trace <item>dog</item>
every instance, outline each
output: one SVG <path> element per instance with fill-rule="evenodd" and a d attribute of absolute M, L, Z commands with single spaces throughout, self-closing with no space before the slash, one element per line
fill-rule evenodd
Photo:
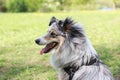
<path fill-rule="evenodd" d="M 35 42 L 39 45 L 46 45 L 40 52 L 41 55 L 47 53 L 51 52 L 52 53 L 50 58 L 50 62 L 53 68 L 57 70 L 58 72 L 58 80 L 114 80 L 114 79 L 110 71 L 106 65 L 100 60 L 98 55 L 96 51 L 93 47 L 86 35 L 84 30 L 82 26 L 70 18 L 68 17 L 62 20 L 58 20 L 57 18 L 53 17 L 52 17 L 49 24 L 49 28 L 46 34 L 42 36 L 41 37 L 36 39 Z"/>

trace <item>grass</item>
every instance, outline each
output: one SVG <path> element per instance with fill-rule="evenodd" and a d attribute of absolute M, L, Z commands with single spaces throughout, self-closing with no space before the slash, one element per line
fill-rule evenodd
<path fill-rule="evenodd" d="M 84 25 L 87 35 L 90 39 L 93 45 L 97 51 L 103 61 L 108 65 L 114 76 L 114 77 L 119 76 L 120 76 L 120 11 L 84 11 L 80 12 L 72 12 L 66 13 L 68 12 L 58 13 L 0 13 L 0 80 L 56 80 L 56 74 L 57 72 L 50 66 L 49 59 L 50 54 L 47 54 L 43 56 L 39 55 L 39 52 L 41 47 L 36 45 L 34 42 L 35 38 L 36 38 L 43 34 L 47 31 L 49 21 L 52 16 L 56 16 L 57 18 L 62 19 L 68 16 L 72 17 L 74 19 Z"/>

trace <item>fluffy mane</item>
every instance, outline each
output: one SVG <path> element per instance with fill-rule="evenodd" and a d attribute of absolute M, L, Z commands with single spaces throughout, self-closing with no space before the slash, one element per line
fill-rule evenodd
<path fill-rule="evenodd" d="M 98 59 L 98 56 L 96 51 L 91 44 L 88 38 L 86 37 L 85 32 L 83 28 L 84 27 L 75 22 L 70 18 L 66 18 L 64 21 L 63 26 L 63 30 L 65 31 L 66 37 L 66 41 L 64 45 L 66 45 L 66 48 L 70 48 L 68 49 L 72 51 L 68 54 L 71 54 L 78 55 L 80 60 L 79 63 L 81 65 L 89 63 L 91 59 L 96 59 L 94 58 Z M 76 59 L 77 56 L 73 57 L 72 55 L 72 58 Z M 62 49 L 61 51 L 63 51 Z M 74 62 L 73 63 L 74 65 Z"/>

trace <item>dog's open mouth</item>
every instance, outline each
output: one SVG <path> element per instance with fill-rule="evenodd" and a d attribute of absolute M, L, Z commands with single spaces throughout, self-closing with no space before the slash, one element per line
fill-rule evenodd
<path fill-rule="evenodd" d="M 48 44 L 44 47 L 46 48 L 43 48 L 40 52 L 40 54 L 47 53 L 57 46 L 59 44 L 56 42 L 52 42 Z"/>

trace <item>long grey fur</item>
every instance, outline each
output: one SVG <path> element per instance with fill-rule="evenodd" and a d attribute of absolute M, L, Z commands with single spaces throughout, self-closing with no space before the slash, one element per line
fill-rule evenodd
<path fill-rule="evenodd" d="M 71 65 L 80 66 L 79 69 L 74 75 L 72 80 L 114 80 L 110 71 L 106 65 L 100 60 L 98 55 L 96 51 L 91 44 L 89 40 L 86 36 L 82 26 L 77 23 L 74 23 L 70 25 L 71 29 L 72 30 L 68 33 L 66 33 L 66 36 L 65 41 L 60 51 L 61 51 L 59 57 L 57 54 L 56 56 L 56 52 L 55 48 L 52 52 L 51 60 L 51 64 L 58 72 L 59 76 L 59 80 L 69 80 L 69 75 L 62 69 L 66 66 Z M 101 62 L 98 64 L 91 65 L 87 66 L 88 65 L 82 65 L 85 64 L 90 61 L 91 58 L 95 58 Z M 70 20 L 72 19 L 67 19 Z"/>
<path fill-rule="evenodd" d="M 50 42 L 45 39 L 45 36 L 49 36 L 50 35 L 49 31 L 53 30 L 51 29 L 55 29 L 55 30 L 59 35 L 64 37 L 66 39 L 60 48 L 59 53 L 60 54 L 56 53 L 57 48 L 54 48 L 51 52 L 52 54 L 50 59 L 52 67 L 57 70 L 59 75 L 59 80 L 71 80 L 69 79 L 69 75 L 64 69 L 65 67 L 70 66 L 75 66 L 80 68 L 73 74 L 72 80 L 114 80 L 114 79 L 110 71 L 106 65 L 100 60 L 98 55 L 96 51 L 93 47 L 86 35 L 84 30 L 83 27 L 69 18 L 67 18 L 64 20 L 59 20 L 54 17 L 51 20 L 49 25 L 50 27 L 46 35 L 43 36 L 37 39 L 36 38 L 36 43 L 40 45 L 45 45 L 49 43 Z M 95 59 L 99 62 L 95 62 L 94 64 L 86 65 L 87 63 L 91 62 L 91 59 Z M 70 30 L 65 30 L 68 29 Z"/>

